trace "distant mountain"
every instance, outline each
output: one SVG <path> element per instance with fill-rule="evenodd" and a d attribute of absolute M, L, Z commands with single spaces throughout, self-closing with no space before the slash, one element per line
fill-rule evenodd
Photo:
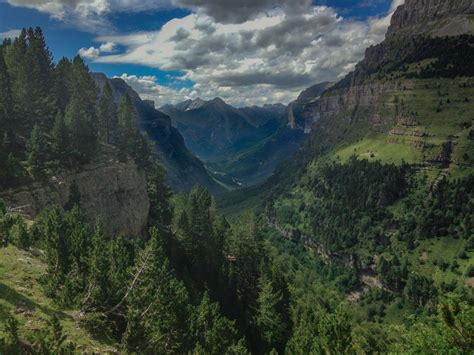
<path fill-rule="evenodd" d="M 138 94 L 120 78 L 108 79 L 104 74 L 94 73 L 93 76 L 99 89 L 104 87 L 106 81 L 108 81 L 112 89 L 115 100 L 118 105 L 123 95 L 127 94 L 131 97 L 136 110 L 138 114 L 139 124 L 143 131 L 147 132 L 150 137 L 155 143 L 156 149 L 161 157 L 163 163 L 167 169 L 168 175 L 168 181 L 171 187 L 176 190 L 188 190 L 198 183 L 213 192 L 221 192 L 222 188 L 208 173 L 202 162 L 189 151 L 186 147 L 182 136 L 172 125 L 169 117 L 155 108 L 153 102 L 141 100 Z"/>
<path fill-rule="evenodd" d="M 170 116 L 173 124 L 183 136 L 188 148 L 205 161 L 212 160 L 221 156 L 223 151 L 233 146 L 245 145 L 256 142 L 265 138 L 276 132 L 281 122 L 283 109 L 281 105 L 262 107 L 251 107 L 240 109 L 232 107 L 219 98 L 208 101 L 199 98 L 195 100 L 188 100 L 176 105 L 167 105 L 160 108 L 160 110 Z"/>
<path fill-rule="evenodd" d="M 276 166 L 283 160 L 288 158 L 298 147 L 302 141 L 302 134 L 288 131 L 286 118 L 287 106 L 280 104 L 236 108 L 228 104 L 219 98 L 208 101 L 200 99 L 188 100 L 175 105 L 166 105 L 159 109 L 171 117 L 172 123 L 182 134 L 189 149 L 206 162 L 207 165 L 217 178 L 232 186 L 250 185 L 266 179 L 272 174 Z"/>

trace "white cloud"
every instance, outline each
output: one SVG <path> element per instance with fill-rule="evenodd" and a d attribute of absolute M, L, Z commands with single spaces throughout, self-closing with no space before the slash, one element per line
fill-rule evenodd
<path fill-rule="evenodd" d="M 49 14 L 52 18 L 60 20 L 73 25 L 83 30 L 91 32 L 110 30 L 112 27 L 106 18 L 106 15 L 115 12 L 140 12 L 166 8 L 171 6 L 171 0 L 6 0 L 10 5 L 29 8 L 37 10 L 41 12 Z"/>
<path fill-rule="evenodd" d="M 99 48 L 93 47 L 85 48 L 81 48 L 78 52 L 78 54 L 85 58 L 92 60 L 95 60 L 102 54 L 112 53 L 116 51 L 116 47 L 117 45 L 113 42 L 106 42 L 101 44 Z"/>
<path fill-rule="evenodd" d="M 13 39 L 14 38 L 18 37 L 20 35 L 21 31 L 20 29 L 13 29 L 5 32 L 1 32 L 0 35 L 0 39 L 9 38 Z"/>
<path fill-rule="evenodd" d="M 146 91 L 147 98 L 164 103 L 196 96 L 209 99 L 219 96 L 237 106 L 292 101 L 302 89 L 319 82 L 339 79 L 349 72 L 362 57 L 367 47 L 379 43 L 384 38 L 392 13 L 380 18 L 371 18 L 366 21 L 347 20 L 339 16 L 334 9 L 324 6 L 308 6 L 303 12 L 296 14 L 276 10 L 241 23 L 218 23 L 214 18 L 200 12 L 178 19 L 171 20 L 158 31 L 115 36 L 102 36 L 97 39 L 101 42 L 113 42 L 125 48 L 124 52 L 97 56 L 94 61 L 102 63 L 125 63 L 142 65 L 167 70 L 179 70 L 184 72 L 184 79 L 197 83 L 192 89 L 164 90 L 162 86 L 156 86 L 157 91 Z M 138 85 L 137 80 L 141 79 L 153 84 L 153 78 L 130 78 L 126 75 L 125 80 L 141 94 L 145 93 L 142 86 Z M 394 0 L 392 11 L 401 1 Z"/>
<path fill-rule="evenodd" d="M 106 28 L 102 33 L 111 33 L 107 18 L 112 12 L 134 12 L 158 9 L 171 6 L 179 6 L 191 9 L 195 12 L 183 18 L 172 19 L 157 31 L 112 35 L 103 35 L 97 38 L 99 46 L 79 49 L 80 54 L 95 62 L 106 63 L 136 64 L 164 70 L 178 70 L 184 73 L 183 80 L 189 80 L 195 83 L 193 88 L 179 89 L 157 85 L 154 77 L 140 77 L 124 74 L 123 78 L 143 95 L 158 102 L 174 101 L 197 96 L 207 99 L 219 96 L 236 105 L 261 104 L 269 102 L 288 102 L 294 99 L 302 89 L 318 82 L 339 79 L 352 69 L 362 57 L 367 47 L 378 43 L 384 38 L 393 11 L 404 0 L 393 0 L 390 12 L 387 16 L 373 18 L 363 21 L 345 19 L 339 16 L 334 9 L 326 6 L 313 6 L 311 0 L 244 0 L 234 1 L 212 0 L 7 0 L 10 4 L 33 8 L 48 13 L 53 17 L 93 31 Z"/>

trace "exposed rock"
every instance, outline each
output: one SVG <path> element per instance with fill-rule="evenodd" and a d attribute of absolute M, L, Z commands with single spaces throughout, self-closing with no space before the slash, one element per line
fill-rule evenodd
<path fill-rule="evenodd" d="M 107 235 L 113 235 L 119 233 L 125 233 L 129 235 L 138 235 L 143 232 L 147 224 L 148 214 L 150 205 L 146 188 L 146 182 L 144 173 L 138 170 L 134 162 L 130 161 L 124 163 L 114 161 L 108 162 L 93 163 L 85 166 L 78 172 L 66 172 L 53 178 L 46 184 L 36 183 L 15 190 L 2 192 L 0 196 L 9 207 L 20 207 L 23 214 L 33 218 L 46 208 L 54 204 L 66 205 L 70 200 L 76 189 L 80 205 L 88 222 L 95 223 L 97 218 L 102 217 Z"/>
<path fill-rule="evenodd" d="M 474 12 L 474 2 L 471 0 L 406 0 L 404 5 L 400 6 L 393 15 L 391 21 L 391 25 L 388 31 L 388 36 L 392 36 L 396 34 L 409 34 L 411 35 L 423 33 L 438 36 L 457 35 L 472 32 L 474 28 L 474 23 L 470 17 Z"/>

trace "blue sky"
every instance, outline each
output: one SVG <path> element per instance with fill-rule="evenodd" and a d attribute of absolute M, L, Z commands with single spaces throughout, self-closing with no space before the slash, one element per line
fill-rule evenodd
<path fill-rule="evenodd" d="M 222 96 L 236 105 L 259 104 L 276 101 L 288 101 L 305 87 L 322 80 L 336 80 L 352 68 L 362 55 L 366 46 L 379 42 L 383 37 L 393 0 L 322 0 L 311 3 L 307 0 L 242 0 L 242 6 L 227 10 L 222 1 L 178 0 L 96 0 L 92 6 L 87 0 L 75 0 L 75 7 L 67 0 L 0 0 L 0 33 L 11 33 L 23 27 L 42 26 L 50 48 L 56 60 L 63 56 L 72 57 L 81 51 L 93 71 L 103 72 L 109 76 L 121 76 L 143 96 L 161 103 L 200 96 L 207 98 Z"/>

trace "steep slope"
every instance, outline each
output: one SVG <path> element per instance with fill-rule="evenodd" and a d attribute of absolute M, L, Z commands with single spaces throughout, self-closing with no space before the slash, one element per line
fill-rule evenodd
<path fill-rule="evenodd" d="M 471 281 L 468 266 L 474 259 L 470 242 L 473 231 L 471 219 L 474 212 L 472 183 L 474 171 L 474 101 L 474 73 L 471 66 L 474 61 L 472 1 L 426 1 L 409 0 L 395 12 L 386 40 L 382 43 L 367 49 L 365 57 L 351 74 L 318 96 L 307 97 L 300 115 L 312 123 L 312 132 L 304 147 L 295 158 L 280 170 L 269 191 L 266 209 L 268 221 L 290 239 L 304 243 L 326 260 L 358 271 L 358 279 L 353 285 L 366 291 L 378 286 L 390 291 L 392 301 L 384 301 L 392 317 L 400 317 L 393 299 L 410 293 L 411 275 L 418 274 L 426 281 L 434 299 L 437 292 L 445 292 L 447 284 L 462 293 Z M 425 307 L 428 301 L 422 301 L 418 307 Z M 443 264 L 453 265 L 448 271 Z"/>
<path fill-rule="evenodd" d="M 188 190 L 197 184 L 204 186 L 211 191 L 216 193 L 222 191 L 221 186 L 212 179 L 207 172 L 202 162 L 191 153 L 186 147 L 183 138 L 177 130 L 171 126 L 170 118 L 161 112 L 155 109 L 153 103 L 141 100 L 137 93 L 121 79 L 116 78 L 112 79 L 108 79 L 102 74 L 94 73 L 94 78 L 99 88 L 103 88 L 107 80 L 112 89 L 116 103 L 119 104 L 123 95 L 128 94 L 132 99 L 135 108 L 138 114 L 139 124 L 143 131 L 147 132 L 150 138 L 155 142 L 155 147 L 168 171 L 168 180 L 172 188 L 179 191 L 184 190 Z"/>

